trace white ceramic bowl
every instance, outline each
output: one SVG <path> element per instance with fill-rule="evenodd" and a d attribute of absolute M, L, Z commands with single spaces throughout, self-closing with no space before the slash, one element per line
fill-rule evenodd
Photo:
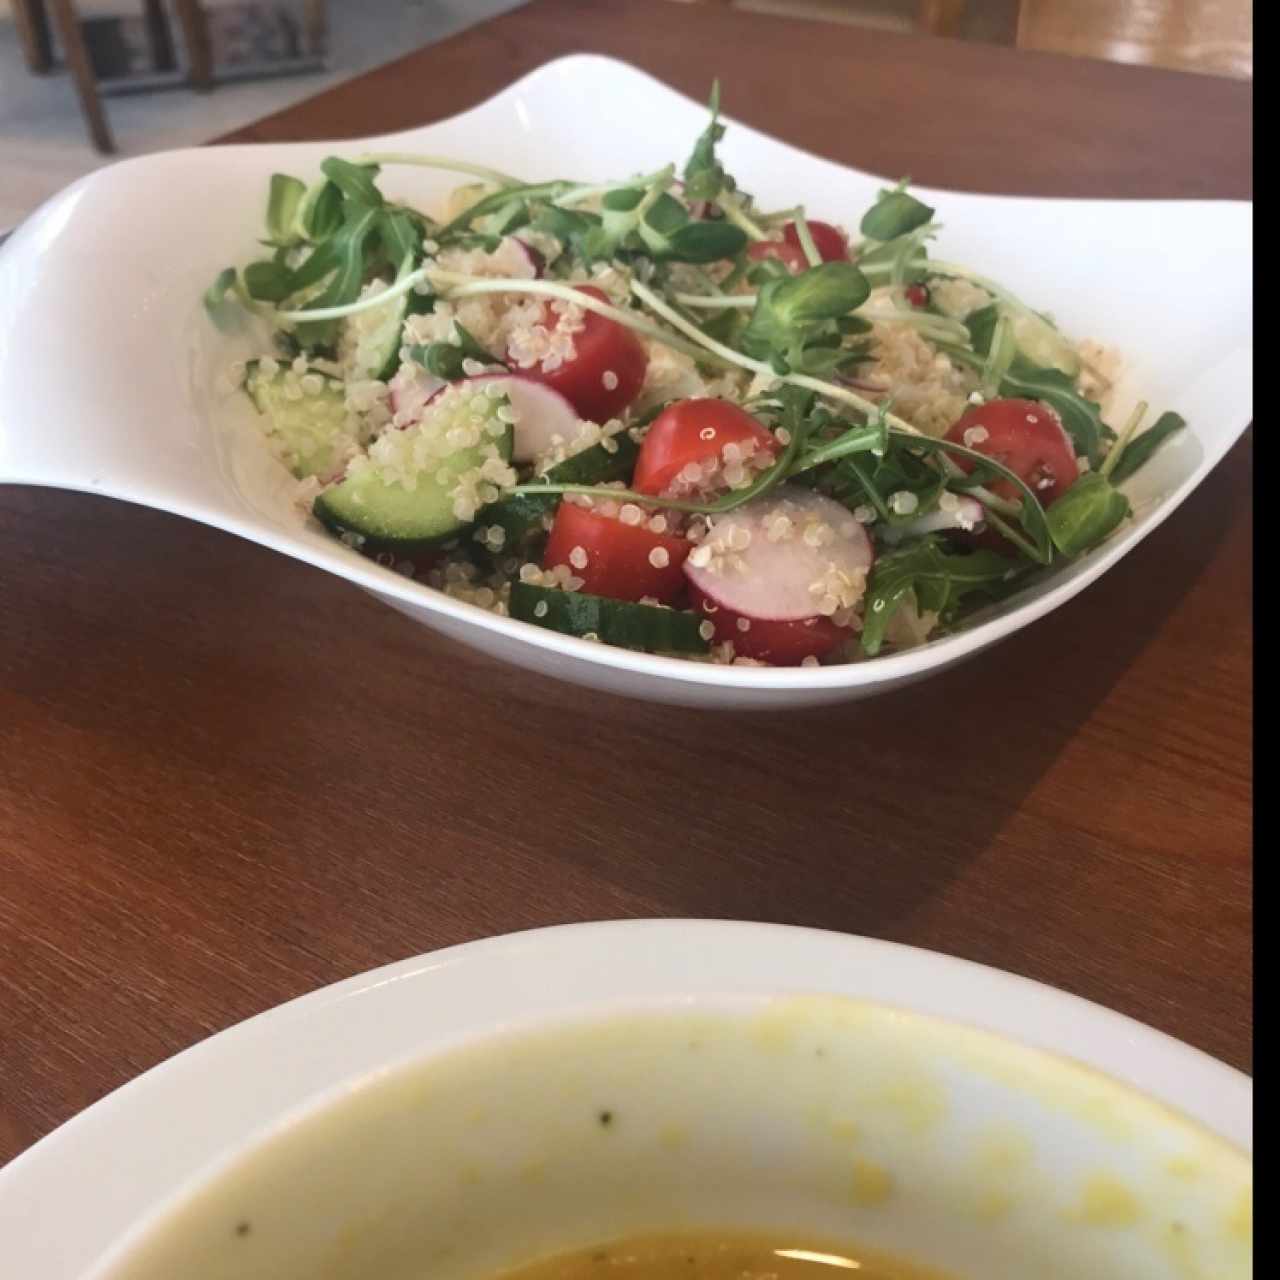
<path fill-rule="evenodd" d="M 955 663 L 1039 618 L 1084 588 L 1172 513 L 1252 419 L 1252 206 L 1242 202 L 1049 200 L 921 191 L 940 210 L 942 256 L 971 264 L 1053 312 L 1066 331 L 1122 347 L 1130 364 L 1114 400 L 1119 414 L 1139 398 L 1181 412 L 1192 426 L 1131 483 L 1138 517 L 1103 548 L 1018 594 L 966 630 L 913 651 L 859 664 L 817 669 L 727 668 L 625 652 L 501 618 L 419 586 L 352 553 L 296 515 L 284 470 L 266 456 L 244 396 L 216 389 L 229 363 L 251 351 L 247 333 L 218 333 L 200 307 L 200 294 L 223 266 L 246 259 L 259 235 L 266 179 L 274 170 L 310 174 L 326 154 L 390 148 L 452 154 L 523 176 L 623 176 L 678 159 L 705 124 L 705 110 L 632 67 L 581 54 L 549 63 L 476 109 L 432 126 L 362 142 L 218 147 L 149 156 L 97 171 L 48 202 L 0 249 L 0 481 L 44 484 L 118 497 L 205 521 L 347 578 L 405 614 L 476 648 L 548 675 L 627 695 L 692 705 L 774 707 L 832 702 L 882 692 Z M 833 164 L 734 123 L 723 146 L 728 167 L 768 206 L 805 199 L 811 215 L 848 223 L 873 200 L 884 179 Z M 456 182 L 446 174 L 393 168 L 383 181 L 390 194 L 433 199 Z"/>
<path fill-rule="evenodd" d="M 651 1230 L 730 1227 L 780 1232 L 800 1248 L 821 1241 L 860 1243 L 947 1268 L 960 1280 L 1241 1280 L 1251 1274 L 1251 1161 L 1244 1151 L 1189 1117 L 1080 1062 L 973 1027 L 844 994 L 876 988 L 875 962 L 901 966 L 907 990 L 931 964 L 944 992 L 961 962 L 852 938 L 760 926 L 688 922 L 634 922 L 541 931 L 457 949 L 307 998 L 371 1037 L 377 1022 L 345 1007 L 363 995 L 417 1024 L 418 1048 L 335 1082 L 245 1135 L 133 1228 L 91 1270 L 89 1280 L 422 1280 L 474 1280 L 541 1254 Z M 1150 1077 L 1161 1059 L 1182 1064 L 1174 1093 L 1232 1095 L 1240 1078 L 1129 1023 L 1036 985 L 977 969 L 1005 1007 L 994 1020 L 1023 1021 L 1033 1038 L 1051 1025 L 1086 1052 L 1102 1027 L 1102 1047 Z M 241 1038 L 269 1093 L 304 1026 L 280 1009 L 280 1053 Z M 185 1093 L 153 1088 L 155 1126 L 166 1109 L 218 1104 L 221 1075 L 193 1071 Z M 418 1006 L 392 988 L 419 979 L 435 997 Z"/>

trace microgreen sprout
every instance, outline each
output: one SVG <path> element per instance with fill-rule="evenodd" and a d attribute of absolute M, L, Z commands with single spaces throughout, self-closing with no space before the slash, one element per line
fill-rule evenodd
<path fill-rule="evenodd" d="M 439 516 L 447 537 L 460 537 L 474 564 L 493 566 L 500 533 L 532 559 L 563 494 L 713 519 L 761 498 L 782 483 L 846 506 L 868 529 L 877 551 L 860 614 L 863 652 L 878 653 L 903 609 L 953 625 L 980 603 L 1001 600 L 1057 559 L 1089 553 L 1132 514 L 1121 485 L 1186 423 L 1170 412 L 1142 432 L 1143 403 L 1116 436 L 1089 395 L 1079 353 L 1050 320 L 995 280 L 929 254 L 941 226 L 905 180 L 879 194 L 862 216 L 848 258 L 823 262 L 804 205 L 764 212 L 727 169 L 718 147 L 725 134 L 718 83 L 710 95 L 709 119 L 683 163 L 622 179 L 525 181 L 490 165 L 397 149 L 325 158 L 311 179 L 280 173 L 270 176 L 259 258 L 219 272 L 202 299 L 219 324 L 233 301 L 274 325 L 275 354 L 325 376 L 280 384 L 291 425 L 306 414 L 310 395 L 347 432 L 358 421 L 367 444 L 391 417 L 397 429 L 408 416 L 396 376 L 423 385 L 415 366 L 448 383 L 494 369 L 567 387 L 582 349 L 564 355 L 557 308 L 513 307 L 519 298 L 569 304 L 637 334 L 645 350 L 603 326 L 639 363 L 628 376 L 608 365 L 589 380 L 597 403 L 590 412 L 566 392 L 544 398 L 551 432 L 584 420 L 623 427 L 577 453 L 515 446 L 524 412 L 514 394 L 500 404 L 483 455 L 459 457 L 459 474 L 485 477 Z M 1085 466 L 1058 488 L 1051 506 L 1003 457 L 942 436 L 941 394 L 921 409 L 920 381 L 897 371 L 892 354 L 924 343 L 926 365 L 981 401 L 1006 397 L 1040 402 L 1056 412 Z M 777 435 L 773 449 L 744 466 L 728 450 L 676 497 L 623 486 L 671 402 L 714 397 L 727 398 Z M 384 195 L 378 179 L 392 165 L 434 169 L 474 180 L 458 191 L 442 220 Z M 943 312 L 941 294 L 912 290 L 937 279 L 968 280 L 988 301 L 959 320 Z M 977 522 L 976 501 L 986 524 L 1009 543 L 1004 554 L 962 546 L 937 533 Z M 434 490 L 405 485 L 394 510 L 426 539 Z M 545 337 L 556 360 L 509 371 L 506 350 L 536 349 Z M 779 240 L 784 226 L 804 256 L 748 253 L 752 241 Z M 606 412 L 597 397 L 618 390 L 622 373 L 638 394 Z M 514 239 L 531 265 L 528 275 L 490 274 L 518 256 Z M 368 472 L 362 484 L 348 514 L 375 492 Z M 337 456 L 307 437 L 308 455 Z M 493 307 L 461 307 L 468 299 L 497 299 Z M 323 489 L 322 498 L 348 484 L 350 474 Z M 590 283 L 609 296 L 581 292 Z"/>

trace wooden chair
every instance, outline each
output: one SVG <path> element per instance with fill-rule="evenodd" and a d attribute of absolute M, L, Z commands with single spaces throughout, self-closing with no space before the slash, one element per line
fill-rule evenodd
<path fill-rule="evenodd" d="M 102 104 L 82 28 L 72 0 L 49 0 L 66 64 L 74 80 L 80 104 L 93 145 L 101 153 L 113 153 L 116 148 Z M 30 12 L 32 25 L 43 18 L 43 12 L 36 18 L 35 11 L 41 9 L 40 0 L 16 0 L 16 10 L 27 8 Z"/>
<path fill-rule="evenodd" d="M 92 143 L 99 152 L 113 153 L 115 145 L 102 103 L 80 21 L 73 0 L 48 0 L 67 68 L 71 73 Z M 50 25 L 42 0 L 13 0 L 15 24 L 28 68 L 35 74 L 45 74 L 53 69 L 53 55 Z M 204 15 L 197 0 L 174 0 L 188 51 L 190 78 L 193 87 L 206 90 L 212 86 L 211 49 Z M 163 25 L 165 21 L 161 0 L 143 0 L 144 16 L 149 23 Z"/>
<path fill-rule="evenodd" d="M 80 105 L 94 147 L 102 153 L 113 153 L 115 146 L 94 75 L 80 20 L 73 0 L 47 0 L 66 65 L 74 81 Z M 206 15 L 199 0 L 173 0 L 187 53 L 189 82 L 196 90 L 207 91 L 213 87 L 212 47 Z M 53 52 L 49 14 L 43 0 L 13 0 L 15 23 L 27 66 L 35 74 L 44 74 L 53 69 Z M 322 48 L 326 32 L 326 10 L 324 0 L 305 0 L 304 11 L 309 48 Z M 149 23 L 164 27 L 166 23 L 162 0 L 142 0 L 144 16 Z"/>
<path fill-rule="evenodd" d="M 917 15 L 916 24 L 923 33 L 946 36 L 955 34 L 965 11 L 967 0 L 914 0 Z M 724 8 L 732 7 L 735 0 L 695 0 L 695 2 L 708 3 Z"/>

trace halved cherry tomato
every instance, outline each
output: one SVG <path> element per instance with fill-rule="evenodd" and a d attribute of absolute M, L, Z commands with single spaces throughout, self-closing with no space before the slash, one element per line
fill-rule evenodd
<path fill-rule="evenodd" d="M 735 655 L 782 666 L 798 665 L 808 656 L 820 658 L 851 636 L 850 628 L 838 626 L 825 616 L 819 615 L 802 620 L 772 621 L 749 619 L 749 626 L 745 630 L 738 624 L 742 616 L 718 604 L 695 586 L 689 585 L 690 599 L 694 609 L 710 620 L 715 628 L 715 643 L 733 642 Z"/>
<path fill-rule="evenodd" d="M 530 368 L 514 368 L 517 373 L 547 385 L 564 396 L 584 420 L 601 423 L 619 415 L 638 395 L 643 385 L 647 367 L 647 357 L 644 347 L 634 333 L 612 320 L 591 311 L 584 311 L 584 328 L 572 335 L 576 356 L 547 372 L 539 362 Z M 543 306 L 541 322 L 552 329 L 559 316 L 550 306 Z M 580 291 L 602 302 L 610 301 L 602 290 L 593 286 L 577 286 Z"/>
<path fill-rule="evenodd" d="M 1044 506 L 1049 506 L 1079 478 L 1079 468 L 1071 442 L 1055 412 L 1044 404 L 1026 399 L 997 399 L 969 409 L 948 429 L 946 438 L 992 457 L 1016 473 L 1037 495 Z M 1011 482 L 1004 479 L 990 483 L 991 491 L 1012 501 L 1019 501 L 1020 493 Z M 967 458 L 957 457 L 956 462 L 968 473 L 974 466 Z"/>
<path fill-rule="evenodd" d="M 807 220 L 808 227 L 818 253 L 823 262 L 848 260 L 848 246 L 845 236 L 833 225 L 821 221 Z M 784 227 L 783 236 L 786 243 L 803 252 L 795 222 L 789 222 Z"/>
<path fill-rule="evenodd" d="M 618 519 L 564 500 L 558 508 L 543 557 L 544 569 L 566 564 L 583 582 L 583 592 L 635 602 L 648 595 L 668 604 L 681 596 L 687 583 L 681 568 L 693 545 L 683 537 L 652 531 L 648 526 L 649 514 L 641 524 L 629 525 Z"/>
<path fill-rule="evenodd" d="M 693 398 L 677 402 L 664 409 L 650 426 L 640 450 L 633 478 L 633 487 L 640 492 L 657 495 L 666 492 L 686 465 L 720 457 L 726 445 L 753 442 L 757 451 L 767 451 L 771 458 L 778 450 L 777 439 L 753 417 L 732 402 L 710 398 Z"/>
<path fill-rule="evenodd" d="M 769 259 L 776 259 L 782 262 L 792 274 L 797 274 L 806 270 L 810 266 L 802 249 L 783 240 L 753 241 L 747 248 L 747 258 L 755 263 Z"/>
<path fill-rule="evenodd" d="M 916 283 L 905 287 L 904 294 L 906 300 L 912 307 L 923 308 L 928 306 L 930 299 L 929 289 L 924 284 Z"/>

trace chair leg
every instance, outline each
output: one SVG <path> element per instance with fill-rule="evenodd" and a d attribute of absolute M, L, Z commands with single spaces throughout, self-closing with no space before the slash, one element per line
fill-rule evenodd
<path fill-rule="evenodd" d="M 165 11 L 161 0 L 143 0 L 143 15 L 154 68 L 158 71 L 173 71 L 177 64 L 173 41 Z"/>
<path fill-rule="evenodd" d="M 206 17 L 199 0 L 175 0 L 175 5 L 182 28 L 189 61 L 189 79 L 193 88 L 204 91 L 212 88 L 213 84 L 211 45 Z"/>
<path fill-rule="evenodd" d="M 72 0 L 49 0 L 67 65 L 74 78 L 81 107 L 94 146 L 102 153 L 112 153 L 116 149 L 102 105 L 83 33 Z"/>
<path fill-rule="evenodd" d="M 13 9 L 15 23 L 26 63 L 31 72 L 39 74 L 48 73 L 52 68 L 52 47 L 47 17 L 40 0 L 16 0 Z"/>
<path fill-rule="evenodd" d="M 325 0 L 304 0 L 305 47 L 303 51 L 305 55 L 316 55 L 322 53 L 327 48 L 327 12 Z"/>
<path fill-rule="evenodd" d="M 951 36 L 956 34 L 963 19 L 966 6 L 965 0 L 920 0 L 918 22 L 920 30 L 929 34 L 943 36 Z"/>

